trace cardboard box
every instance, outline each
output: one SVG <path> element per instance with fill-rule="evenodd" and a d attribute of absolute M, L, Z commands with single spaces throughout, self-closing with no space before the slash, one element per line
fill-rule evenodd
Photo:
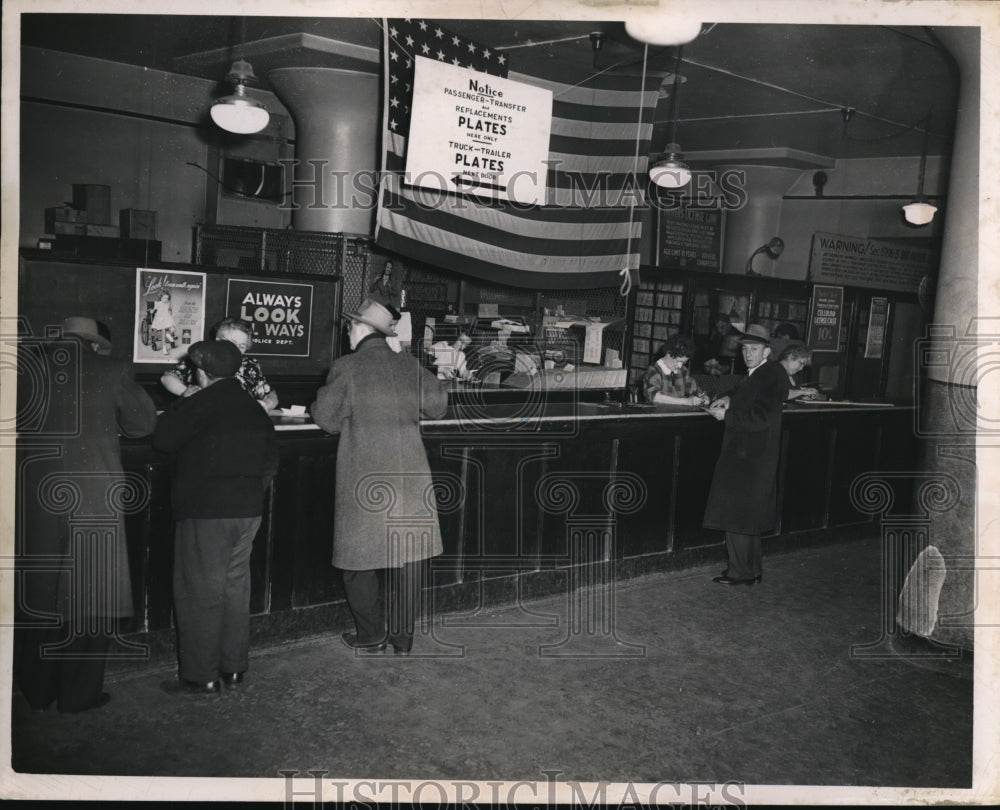
<path fill-rule="evenodd" d="M 84 234 L 90 236 L 111 237 L 116 238 L 120 235 L 118 226 L 111 225 L 89 224 L 84 225 L 85 229 Z"/>
<path fill-rule="evenodd" d="M 136 239 L 156 239 L 156 211 L 136 209 L 120 209 L 119 214 L 119 224 L 122 237 Z"/>
<path fill-rule="evenodd" d="M 85 211 L 76 209 L 68 205 L 44 208 L 44 224 L 46 233 L 56 233 L 55 222 L 68 223 L 78 223 L 82 224 L 87 222 L 87 212 Z"/>
<path fill-rule="evenodd" d="M 46 232 L 54 235 L 81 236 L 86 234 L 87 224 L 82 222 L 69 222 L 58 220 L 52 223 L 50 227 L 46 227 Z"/>
<path fill-rule="evenodd" d="M 73 207 L 87 211 L 87 223 L 111 225 L 111 209 L 110 200 L 111 190 L 109 185 L 87 184 L 73 184 Z"/>

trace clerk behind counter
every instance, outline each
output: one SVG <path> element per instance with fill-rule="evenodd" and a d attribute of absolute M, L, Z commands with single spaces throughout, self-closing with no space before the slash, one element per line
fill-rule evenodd
<path fill-rule="evenodd" d="M 710 398 L 698 385 L 685 366 L 693 350 L 692 340 L 686 336 L 678 334 L 670 337 L 656 352 L 655 361 L 646 371 L 643 381 L 643 390 L 647 401 L 651 403 L 677 405 L 699 406 L 707 404 Z"/>

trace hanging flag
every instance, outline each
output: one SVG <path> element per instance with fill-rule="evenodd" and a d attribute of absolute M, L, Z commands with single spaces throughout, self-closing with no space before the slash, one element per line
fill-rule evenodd
<path fill-rule="evenodd" d="M 641 231 L 640 210 L 660 77 L 629 76 L 602 74 L 574 87 L 508 71 L 506 54 L 459 36 L 432 20 L 384 20 L 384 109 L 383 158 L 375 236 L 376 244 L 430 265 L 496 281 L 539 288 L 617 286 L 624 268 L 638 268 Z M 457 193 L 446 193 L 408 185 L 404 174 L 411 113 L 415 56 L 422 56 L 551 91 L 552 105 L 544 205 L 527 205 Z"/>

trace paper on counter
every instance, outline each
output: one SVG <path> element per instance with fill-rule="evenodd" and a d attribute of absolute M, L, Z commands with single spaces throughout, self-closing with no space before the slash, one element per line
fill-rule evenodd
<path fill-rule="evenodd" d="M 585 338 L 583 360 L 586 363 L 600 363 L 603 344 L 603 331 L 608 324 L 602 323 L 588 322 L 585 328 Z"/>

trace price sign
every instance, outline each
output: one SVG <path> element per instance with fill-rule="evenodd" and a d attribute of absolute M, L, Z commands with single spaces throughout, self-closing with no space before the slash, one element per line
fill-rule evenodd
<path fill-rule="evenodd" d="M 836 352 L 839 348 L 839 340 L 843 309 L 844 292 L 843 287 L 816 285 L 813 290 L 811 311 L 812 315 L 809 324 L 807 344 L 812 351 L 827 351 Z"/>

